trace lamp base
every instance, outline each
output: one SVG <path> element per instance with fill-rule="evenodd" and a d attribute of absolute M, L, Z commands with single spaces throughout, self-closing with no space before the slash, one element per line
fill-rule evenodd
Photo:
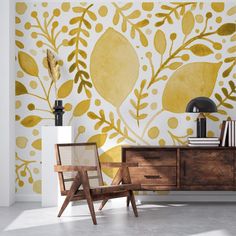
<path fill-rule="evenodd" d="M 200 138 L 205 138 L 206 136 L 206 118 L 203 113 L 202 114 L 201 112 L 197 118 L 197 137 Z"/>

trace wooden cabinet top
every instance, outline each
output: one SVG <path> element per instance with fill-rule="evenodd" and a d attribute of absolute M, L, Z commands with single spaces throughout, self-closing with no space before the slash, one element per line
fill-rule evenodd
<path fill-rule="evenodd" d="M 236 150 L 236 147 L 220 147 L 222 146 L 217 147 L 205 146 L 207 147 L 200 146 L 192 147 L 185 145 L 187 146 L 163 146 L 147 145 L 138 146 L 132 145 L 123 145 L 122 148 L 123 150 L 128 149 L 134 149 L 138 150 L 147 149 L 179 149 L 205 149 L 210 150 L 208 149 L 215 150 Z"/>

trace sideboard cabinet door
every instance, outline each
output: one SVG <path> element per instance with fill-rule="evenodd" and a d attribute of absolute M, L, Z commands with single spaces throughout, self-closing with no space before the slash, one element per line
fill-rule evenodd
<path fill-rule="evenodd" d="M 220 150 L 204 149 L 198 150 L 194 149 L 190 149 L 184 150 L 183 148 L 180 152 L 181 165 L 180 178 L 181 189 L 192 190 L 232 190 L 234 183 L 234 153 L 229 150 Z"/>

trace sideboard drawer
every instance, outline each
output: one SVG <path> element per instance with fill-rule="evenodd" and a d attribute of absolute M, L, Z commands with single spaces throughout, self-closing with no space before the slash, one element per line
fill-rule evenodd
<path fill-rule="evenodd" d="M 141 166 L 176 166 L 176 151 L 174 150 L 164 150 L 144 151 L 146 150 L 139 151 L 131 150 L 127 150 L 126 153 L 126 162 L 138 163 Z"/>
<path fill-rule="evenodd" d="M 172 185 L 176 185 L 176 167 L 158 167 L 152 166 L 154 167 L 149 166 L 151 167 L 139 167 L 129 168 L 130 170 L 130 174 L 132 182 L 133 183 L 147 185 L 166 185 L 170 186 Z"/>

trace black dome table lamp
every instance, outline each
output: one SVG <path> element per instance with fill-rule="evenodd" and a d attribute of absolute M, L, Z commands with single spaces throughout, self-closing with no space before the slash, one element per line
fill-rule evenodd
<path fill-rule="evenodd" d="M 200 138 L 206 137 L 206 118 L 204 114 L 205 113 L 212 113 L 217 112 L 217 108 L 215 103 L 210 99 L 207 97 L 198 97 L 193 99 L 188 103 L 188 104 L 186 108 L 186 112 L 193 113 L 199 113 L 198 117 L 197 118 L 197 137 Z"/>

